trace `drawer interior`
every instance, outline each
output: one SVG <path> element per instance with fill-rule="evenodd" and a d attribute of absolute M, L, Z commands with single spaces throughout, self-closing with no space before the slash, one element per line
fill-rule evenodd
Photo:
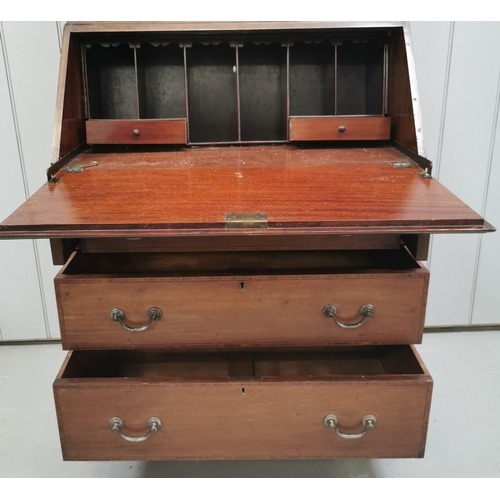
<path fill-rule="evenodd" d="M 170 276 L 199 276 L 243 274 L 247 275 L 292 274 L 319 274 L 377 272 L 420 269 L 419 265 L 404 247 L 396 250 L 350 251 L 271 251 L 233 252 L 147 253 L 87 253 L 75 252 L 63 270 L 61 275 L 97 275 Z"/>
<path fill-rule="evenodd" d="M 61 375 L 60 379 L 91 378 L 183 378 L 188 380 L 209 379 L 302 379 L 353 376 L 361 377 L 387 375 L 420 375 L 426 373 L 410 345 L 391 346 L 341 347 L 325 349 L 321 351 L 294 351 L 183 353 L 138 350 L 130 351 L 73 351 Z"/>

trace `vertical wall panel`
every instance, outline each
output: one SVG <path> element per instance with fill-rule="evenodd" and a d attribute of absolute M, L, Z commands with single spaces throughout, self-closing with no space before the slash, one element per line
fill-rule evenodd
<path fill-rule="evenodd" d="M 41 296 L 37 273 L 33 242 L 28 240 L 22 241 L 0 241 L 0 340 L 18 340 L 26 338 L 46 338 L 46 333 Z M 0 49 L 0 169 L 3 179 L 0 183 L 0 221 L 6 217 L 25 200 L 25 189 L 21 167 L 11 100 L 3 51 Z M 3 37 L 0 42 L 3 49 Z"/>
<path fill-rule="evenodd" d="M 60 51 L 56 24 L 52 22 L 5 22 L 4 26 L 5 40 L 8 53 L 11 75 L 22 142 L 29 188 L 31 195 L 46 182 L 46 170 L 50 165 L 52 140 L 55 112 L 55 107 L 60 57 Z"/>
<path fill-rule="evenodd" d="M 500 72 L 497 90 L 496 116 L 495 129 L 492 135 L 493 145 L 492 143 L 490 174 L 485 211 L 485 218 L 498 229 L 496 233 L 481 236 L 481 243 L 472 320 L 472 324 L 500 324 L 500 119 L 499 115 L 500 95 Z"/>
<path fill-rule="evenodd" d="M 426 155 L 433 163 L 433 176 L 439 180 L 439 175 L 446 107 L 452 44 L 453 42 L 454 23 L 448 22 L 411 22 L 411 30 L 418 83 Z M 433 236 L 431 236 L 429 251 L 429 258 L 426 265 L 432 271 Z M 427 313 L 427 322 L 431 315 L 431 321 L 440 321 L 432 315 L 430 306 Z M 431 293 L 433 293 L 434 278 L 431 282 Z M 431 272 L 431 279 L 435 274 Z"/>
<path fill-rule="evenodd" d="M 451 24 L 450 22 L 411 22 L 410 26 L 413 45 L 422 117 L 426 155 L 434 164 L 433 174 L 436 178 L 438 154 L 440 144 L 442 119 L 447 72 Z"/>
<path fill-rule="evenodd" d="M 55 103 L 60 55 L 60 49 L 57 24 L 53 22 L 8 22 L 4 24 L 5 43 L 7 48 L 18 121 L 27 180 L 30 195 L 46 182 L 45 171 L 50 166 L 52 138 L 55 110 Z M 48 332 L 51 337 L 59 337 L 59 330 L 53 282 L 57 269 L 52 265 L 48 240 L 35 242 L 39 258 L 39 274 L 44 293 L 43 299 Z"/>
<path fill-rule="evenodd" d="M 487 178 L 491 131 L 493 126 L 498 74 L 500 62 L 499 54 L 498 23 L 455 23 L 448 92 L 447 96 L 439 177 L 441 182 L 476 211 L 482 212 Z M 479 239 L 479 235 L 440 235 L 433 238 L 431 262 L 432 269 L 426 325 L 469 325 Z"/>

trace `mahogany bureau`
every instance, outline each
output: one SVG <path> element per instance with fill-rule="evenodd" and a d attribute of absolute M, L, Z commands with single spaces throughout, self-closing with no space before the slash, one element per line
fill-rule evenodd
<path fill-rule="evenodd" d="M 50 238 L 54 264 L 63 265 L 55 280 L 63 348 L 70 351 L 53 385 L 64 460 L 409 457 L 423 457 L 433 381 L 413 346 L 422 340 L 429 274 L 419 261 L 426 260 L 431 233 L 487 232 L 494 229 L 432 177 L 432 164 L 425 158 L 412 48 L 406 23 L 293 23 L 72 23 L 65 26 L 59 81 L 53 151 L 47 183 L 0 225 L 0 238 Z"/>

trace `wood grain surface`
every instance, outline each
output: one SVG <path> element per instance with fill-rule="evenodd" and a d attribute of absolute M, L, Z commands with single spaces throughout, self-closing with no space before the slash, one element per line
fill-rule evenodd
<path fill-rule="evenodd" d="M 146 120 L 90 120 L 86 122 L 87 144 L 184 144 L 187 142 L 186 119 L 156 120 Z M 138 136 L 134 134 L 134 130 L 138 132 Z"/>
<path fill-rule="evenodd" d="M 413 106 L 413 99 L 417 100 L 417 96 L 412 94 L 412 90 L 410 84 L 407 51 L 408 42 L 405 38 L 403 31 L 398 30 L 394 34 L 393 42 L 390 47 L 389 81 L 388 104 L 388 112 L 392 119 L 391 132 L 391 138 L 415 152 L 419 150 L 417 143 L 415 124 L 415 114 Z M 415 109 L 419 110 L 419 104 L 415 102 L 416 106 Z"/>
<path fill-rule="evenodd" d="M 251 236 L 220 236 L 214 237 L 208 236 L 192 237 L 134 238 L 91 238 L 81 240 L 81 250 L 90 253 L 123 252 L 173 252 L 220 251 L 229 250 L 238 251 L 261 250 L 298 250 L 329 249 L 333 250 L 348 249 L 398 249 L 400 244 L 400 234 L 375 234 L 373 235 L 312 235 L 306 238 L 295 236 L 286 237 L 261 235 Z"/>
<path fill-rule="evenodd" d="M 290 135 L 290 141 L 330 141 L 334 140 L 343 141 L 378 140 L 388 140 L 390 137 L 390 131 L 391 117 L 340 117 L 326 116 L 324 117 L 291 117 L 289 121 Z"/>
<path fill-rule="evenodd" d="M 279 252 L 275 258 L 268 257 L 263 263 L 242 252 L 235 255 L 215 254 L 202 255 L 198 260 L 194 255 L 133 254 L 125 260 L 119 254 L 103 260 L 99 254 L 86 254 L 96 262 L 94 267 L 84 264 L 63 269 L 55 279 L 63 349 L 86 349 L 230 346 L 234 347 L 387 343 L 420 343 L 422 335 L 429 276 L 427 269 L 418 266 L 399 269 L 395 265 L 372 269 L 361 261 L 356 265 L 354 255 L 346 255 L 337 267 L 328 266 L 329 251 L 322 257 L 316 252 L 309 258 L 300 251 L 295 260 L 292 254 Z M 337 326 L 332 319 L 323 315 L 323 308 L 330 303 L 338 308 L 338 321 L 351 324 L 361 321 L 360 309 L 363 304 L 373 304 L 375 314 L 357 329 L 349 330 Z M 126 324 L 132 327 L 144 326 L 149 320 L 148 312 L 151 307 L 161 308 L 163 318 L 153 323 L 147 331 L 132 334 L 110 318 L 111 310 L 118 308 L 124 311 Z"/>
<path fill-rule="evenodd" d="M 61 53 L 62 53 L 58 88 L 52 157 L 54 162 L 85 142 L 85 116 L 82 83 L 83 79 L 82 72 L 80 47 L 74 38 L 69 41 L 69 31 L 65 29 L 63 37 Z"/>
<path fill-rule="evenodd" d="M 92 153 L 80 154 L 71 164 L 85 166 L 97 161 L 98 166 L 76 173 L 59 171 L 60 181 L 54 184 L 47 184 L 0 225 L 0 237 L 162 236 L 172 234 L 246 234 L 242 229 L 225 230 L 225 215 L 229 212 L 267 212 L 268 229 L 248 230 L 249 234 L 292 234 L 296 231 L 304 233 L 318 231 L 334 234 L 398 232 L 415 233 L 485 231 L 484 219 L 433 179 L 422 179 L 419 174 L 421 170 L 393 147 L 357 148 L 298 148 L 291 146 L 197 148 L 164 152 Z M 394 168 L 394 161 L 409 161 L 410 168 Z"/>
<path fill-rule="evenodd" d="M 413 370 L 385 373 L 383 360 L 375 357 L 363 363 L 353 358 L 341 362 L 343 374 L 337 369 L 329 375 L 307 377 L 307 369 L 289 360 L 285 363 L 289 368 L 273 377 L 229 379 L 220 359 L 215 365 L 197 359 L 193 365 L 193 377 L 160 375 L 164 369 L 159 358 L 157 364 L 147 363 L 148 375 L 141 375 L 141 363 L 132 361 L 136 374 L 121 379 L 125 364 L 110 367 L 106 378 L 89 378 L 84 364 L 74 367 L 71 358 L 53 385 L 64 458 L 68 460 L 155 460 L 178 459 L 309 458 L 422 457 L 425 444 L 425 433 L 432 380 L 423 366 L 418 373 Z M 344 432 L 353 433 L 362 431 L 361 421 L 364 415 L 374 415 L 377 419 L 376 427 L 360 439 L 351 440 L 343 439 L 323 424 L 324 417 L 331 412 L 339 418 L 339 428 Z M 146 433 L 148 418 L 159 417 L 164 426 L 142 443 L 128 443 L 109 428 L 109 420 L 115 416 L 124 420 L 123 432 L 131 436 L 140 436 Z M 300 376 L 286 375 L 295 364 Z M 189 371 L 189 361 L 183 360 L 181 371 Z M 204 370 L 209 378 L 203 379 Z"/>

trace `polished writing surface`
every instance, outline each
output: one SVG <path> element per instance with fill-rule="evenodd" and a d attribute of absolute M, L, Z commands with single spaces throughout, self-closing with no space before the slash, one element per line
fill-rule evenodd
<path fill-rule="evenodd" d="M 368 232 L 402 231 L 406 232 L 475 231 L 486 230 L 484 220 L 434 179 L 423 179 L 419 174 L 423 171 L 393 147 L 354 148 L 330 147 L 303 148 L 286 146 L 269 146 L 189 148 L 162 152 L 83 153 L 58 173 L 59 182 L 45 185 L 0 226 L 0 235 L 7 237 L 45 237 L 141 235 L 145 236 L 224 231 L 226 212 L 266 212 L 269 229 L 233 230 L 239 234 L 278 231 L 282 234 L 295 231 Z M 83 166 L 84 172 L 70 173 L 65 169 L 75 165 Z M 410 163 L 407 168 L 396 168 L 394 162 Z"/>

